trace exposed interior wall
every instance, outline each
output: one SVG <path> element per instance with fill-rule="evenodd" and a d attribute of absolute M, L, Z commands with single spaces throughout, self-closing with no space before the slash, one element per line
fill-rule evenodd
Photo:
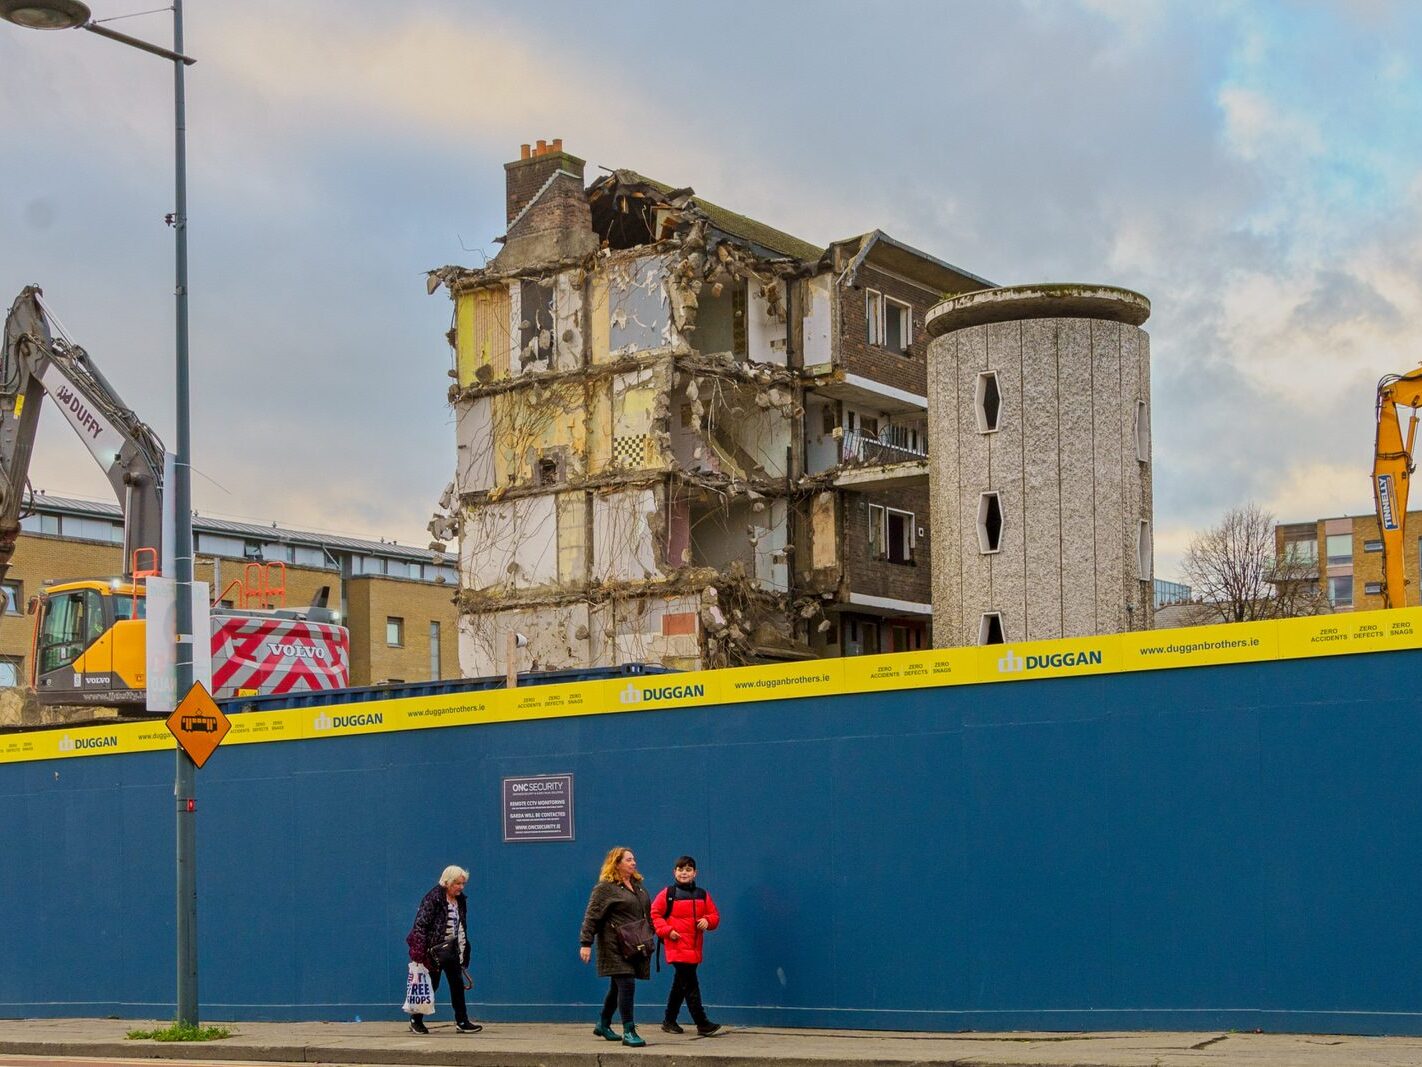
<path fill-rule="evenodd" d="M 459 661 L 464 677 L 474 677 L 503 674 L 506 670 L 507 634 L 521 632 L 528 640 L 528 646 L 517 651 L 517 667 L 520 671 L 593 666 L 589 641 L 589 609 L 586 603 L 576 602 L 508 610 L 466 613 L 461 615 L 459 623 Z"/>
<path fill-rule="evenodd" d="M 839 464 L 842 433 L 839 423 L 839 405 L 837 401 L 812 395 L 806 395 L 804 403 L 805 469 L 807 474 L 814 475 L 830 471 Z"/>
<path fill-rule="evenodd" d="M 770 500 L 743 498 L 727 500 L 709 494 L 686 502 L 690 528 L 691 562 L 693 566 L 712 568 L 732 579 L 749 578 L 760 588 L 784 593 L 789 588 L 786 546 L 788 542 L 788 502 L 783 499 Z"/>
<path fill-rule="evenodd" d="M 610 353 L 623 356 L 673 345 L 679 337 L 672 324 L 667 286 L 668 257 L 653 255 L 612 262 L 607 269 Z"/>
<path fill-rule="evenodd" d="M 832 311 L 833 275 L 826 273 L 805 280 L 802 284 L 803 303 L 802 350 L 804 367 L 830 364 L 833 359 L 832 334 Z"/>
<path fill-rule="evenodd" d="M 498 485 L 494 461 L 493 436 L 492 398 L 485 396 L 461 401 L 456 406 L 456 437 L 458 458 L 456 466 L 455 489 L 461 493 L 487 491 Z"/>
<path fill-rule="evenodd" d="M 747 283 L 746 317 L 747 321 L 747 353 L 751 362 L 786 365 L 788 347 L 787 340 L 785 291 L 784 284 L 778 279 L 762 280 L 752 276 Z"/>
<path fill-rule="evenodd" d="M 661 489 L 635 488 L 595 493 L 592 500 L 593 555 L 592 560 L 592 579 L 601 582 L 645 581 L 665 574 L 660 558 L 665 538 L 665 519 L 660 505 Z"/>
<path fill-rule="evenodd" d="M 559 553 L 557 496 L 549 494 L 522 497 L 467 509 L 462 528 L 460 556 L 461 588 L 472 591 L 502 590 L 507 591 L 554 584 L 558 581 Z"/>

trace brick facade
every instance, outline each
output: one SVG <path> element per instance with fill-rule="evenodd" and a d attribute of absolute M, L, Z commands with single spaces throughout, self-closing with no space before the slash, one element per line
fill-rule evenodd
<path fill-rule="evenodd" d="M 439 624 L 439 678 L 459 678 L 457 623 L 453 588 L 412 580 L 365 575 L 351 578 L 346 587 L 348 625 L 351 631 L 351 668 L 353 684 L 377 684 L 389 681 L 424 681 L 433 679 L 431 623 Z M 386 639 L 389 619 L 401 620 L 401 642 L 393 645 Z"/>
<path fill-rule="evenodd" d="M 928 604 L 931 600 L 929 553 L 931 529 L 929 522 L 929 496 L 927 487 L 868 492 L 847 492 L 843 494 L 842 542 L 847 591 Z M 914 560 L 909 563 L 891 562 L 871 556 L 869 508 L 871 504 L 914 513 L 915 543 Z"/>
<path fill-rule="evenodd" d="M 585 161 L 568 153 L 548 151 L 543 154 L 505 164 L 506 176 L 506 222 L 511 223 L 555 172 L 565 170 L 577 176 L 580 192 L 584 174 Z"/>
<path fill-rule="evenodd" d="M 837 287 L 839 314 L 838 361 L 846 373 L 858 375 L 921 396 L 926 395 L 926 361 L 928 338 L 924 325 L 925 314 L 942 297 L 918 285 L 904 281 L 866 264 L 860 268 L 857 288 Z M 911 342 L 905 354 L 868 341 L 867 294 L 871 289 L 910 307 L 912 321 Z"/>

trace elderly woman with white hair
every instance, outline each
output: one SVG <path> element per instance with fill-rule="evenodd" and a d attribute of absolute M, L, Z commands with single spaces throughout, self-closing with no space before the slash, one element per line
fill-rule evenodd
<path fill-rule="evenodd" d="M 476 1033 L 483 1028 L 469 1020 L 465 1000 L 465 968 L 471 958 L 466 928 L 467 905 L 464 890 L 469 878 L 469 871 L 452 864 L 444 869 L 437 884 L 421 900 L 411 931 L 407 937 L 410 959 L 429 968 L 433 987 L 437 989 L 442 975 L 447 978 L 457 1032 Z M 410 1020 L 410 1031 L 417 1034 L 429 1033 L 421 1016 L 415 1013 Z"/>

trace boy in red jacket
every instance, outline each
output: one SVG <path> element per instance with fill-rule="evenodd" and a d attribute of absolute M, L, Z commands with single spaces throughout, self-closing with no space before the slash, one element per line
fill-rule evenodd
<path fill-rule="evenodd" d="M 674 873 L 676 882 L 658 894 L 652 905 L 652 922 L 665 947 L 667 958 L 675 971 L 662 1028 L 664 1032 L 680 1034 L 684 1032 L 676 1021 L 684 999 L 699 1035 L 708 1036 L 719 1031 L 722 1026 L 709 1020 L 702 1004 L 696 968 L 702 959 L 704 933 L 719 926 L 719 916 L 713 901 L 707 892 L 696 885 L 696 862 L 692 857 L 684 855 L 677 859 Z"/>

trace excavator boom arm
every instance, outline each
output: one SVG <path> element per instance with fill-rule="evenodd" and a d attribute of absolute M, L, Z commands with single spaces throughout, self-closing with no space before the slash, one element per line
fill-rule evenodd
<path fill-rule="evenodd" d="M 129 574 L 136 549 L 143 547 L 161 551 L 163 447 L 153 431 L 128 408 L 82 348 L 54 335 L 38 286 L 29 286 L 19 294 L 6 317 L 3 349 L 0 353 L 0 577 L 8 567 L 18 535 L 32 449 L 43 399 L 48 395 L 103 470 L 118 499 L 125 518 L 124 571 Z"/>
<path fill-rule="evenodd" d="M 1417 409 L 1422 403 L 1422 368 L 1401 376 L 1387 376 L 1380 381 L 1377 393 L 1377 424 L 1373 473 L 1373 490 L 1383 549 L 1384 591 L 1385 604 L 1389 607 L 1403 607 L 1407 603 L 1405 569 L 1405 524 L 1413 465 L 1412 452 L 1418 421 Z M 1413 409 L 1404 441 L 1397 408 L 1401 406 Z"/>

